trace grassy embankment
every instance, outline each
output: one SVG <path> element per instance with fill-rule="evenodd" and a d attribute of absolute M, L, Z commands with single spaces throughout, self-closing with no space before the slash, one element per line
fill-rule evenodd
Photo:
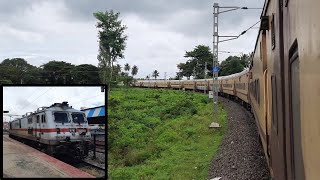
<path fill-rule="evenodd" d="M 129 89 L 126 93 L 126 89 L 115 89 L 110 92 L 109 100 L 108 145 L 109 143 L 108 156 L 108 173 L 109 179 L 206 179 L 208 175 L 208 170 L 211 159 L 215 154 L 221 142 L 223 135 L 226 130 L 226 112 L 220 106 L 219 123 L 224 127 L 219 129 L 209 129 L 208 127 L 212 120 L 212 100 L 206 95 L 189 92 L 169 90 L 149 89 Z"/>

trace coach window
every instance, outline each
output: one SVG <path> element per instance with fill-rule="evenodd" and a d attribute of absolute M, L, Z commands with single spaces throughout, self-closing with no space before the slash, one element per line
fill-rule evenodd
<path fill-rule="evenodd" d="M 40 115 L 37 115 L 37 123 L 39 123 Z"/>
<path fill-rule="evenodd" d="M 69 122 L 68 118 L 67 113 L 61 112 L 55 112 L 54 114 L 54 118 L 55 120 L 54 121 L 58 123 L 68 123 Z"/>

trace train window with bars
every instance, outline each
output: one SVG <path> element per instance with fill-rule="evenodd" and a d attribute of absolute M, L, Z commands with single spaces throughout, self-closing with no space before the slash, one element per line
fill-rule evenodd
<path fill-rule="evenodd" d="M 272 51 L 275 47 L 275 42 L 276 44 L 275 39 L 275 33 L 274 18 L 274 14 L 272 14 L 271 27 L 271 37 Z"/>

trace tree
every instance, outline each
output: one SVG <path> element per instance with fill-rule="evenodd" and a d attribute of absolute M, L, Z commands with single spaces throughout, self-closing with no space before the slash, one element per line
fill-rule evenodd
<path fill-rule="evenodd" d="M 177 72 L 175 77 L 172 79 L 177 80 L 181 80 L 183 76 L 181 72 Z"/>
<path fill-rule="evenodd" d="M 243 54 L 240 58 L 240 62 L 244 68 L 248 68 L 250 64 L 250 54 L 246 55 L 248 54 Z"/>
<path fill-rule="evenodd" d="M 130 71 L 130 67 L 131 68 L 129 64 L 127 63 L 126 62 L 124 69 L 126 71 Z"/>
<path fill-rule="evenodd" d="M 77 84 L 97 84 L 100 82 L 99 76 L 99 71 L 98 67 L 95 66 L 90 64 L 80 64 L 82 65 L 75 66 L 73 70 L 72 77 L 71 76 L 72 83 Z"/>
<path fill-rule="evenodd" d="M 241 62 L 240 57 L 236 56 L 229 56 L 226 60 L 222 61 L 220 67 L 221 69 L 219 73 L 219 76 L 225 76 L 236 73 L 240 72 L 244 70 L 244 67 L 242 63 Z"/>
<path fill-rule="evenodd" d="M 181 63 L 177 65 L 177 66 L 179 70 L 180 75 L 182 75 L 181 79 L 183 76 L 187 77 L 188 81 L 190 78 L 194 73 L 194 62 L 193 62 L 189 60 L 190 61 L 188 61 L 185 63 Z"/>
<path fill-rule="evenodd" d="M 206 69 L 206 76 L 211 76 L 212 78 L 212 70 L 211 72 L 212 67 L 212 63 L 213 55 L 209 47 L 209 46 L 202 45 L 198 45 L 191 51 L 186 51 L 184 57 L 188 59 L 186 63 L 181 63 L 177 65 L 179 71 L 182 75 L 187 77 L 187 79 L 190 79 L 190 76 L 194 76 L 195 79 L 200 79 L 204 78 L 204 73 Z"/>
<path fill-rule="evenodd" d="M 155 69 L 152 75 L 152 77 L 156 78 L 155 79 L 159 76 L 159 72 L 156 70 Z"/>
<path fill-rule="evenodd" d="M 195 47 L 194 50 L 188 52 L 188 50 L 186 53 L 184 57 L 188 58 L 191 60 L 191 64 L 190 64 L 193 68 L 193 75 L 195 78 L 196 79 L 203 79 L 204 77 L 204 72 L 205 68 L 207 71 L 207 75 L 212 75 L 212 73 L 210 74 L 211 73 L 208 74 L 208 72 L 211 72 L 212 66 L 212 62 L 213 56 L 209 46 L 201 45 L 199 45 Z M 205 67 L 206 63 L 208 65 Z"/>
<path fill-rule="evenodd" d="M 75 65 L 62 61 L 56 61 L 54 60 L 40 66 L 43 69 L 42 74 L 45 78 L 46 76 L 47 83 L 52 84 L 68 84 L 73 83 L 73 79 L 76 75 L 75 74 Z"/>
<path fill-rule="evenodd" d="M 131 73 L 133 77 L 138 73 L 138 68 L 135 64 L 132 68 L 132 72 Z"/>
<path fill-rule="evenodd" d="M 117 64 L 117 65 L 113 67 L 114 76 L 113 77 L 113 83 L 114 81 L 116 85 L 117 84 L 119 83 L 119 79 L 121 76 L 121 70 L 122 68 L 120 64 Z"/>
<path fill-rule="evenodd" d="M 40 76 L 40 72 L 41 70 L 36 67 L 31 65 L 27 63 L 27 61 L 22 58 L 13 58 L 11 59 L 6 59 L 2 61 L 0 70 L 0 80 L 9 80 L 14 84 L 44 83 L 41 78 Z"/>
<path fill-rule="evenodd" d="M 98 35 L 99 39 L 99 53 L 97 57 L 99 62 L 99 66 L 103 69 L 102 75 L 103 79 L 103 83 L 108 83 L 109 87 L 108 92 L 110 89 L 110 82 L 112 79 L 113 67 L 113 63 L 117 61 L 118 58 L 124 58 L 124 51 L 126 47 L 126 43 L 127 37 L 124 32 L 127 27 L 123 25 L 119 17 L 120 13 L 116 13 L 111 10 L 110 12 L 106 11 L 105 13 L 101 12 L 97 12 L 93 14 L 98 21 L 96 27 L 100 30 Z"/>
<path fill-rule="evenodd" d="M 131 67 L 130 66 L 127 62 L 124 66 L 124 70 L 126 71 L 124 78 L 124 81 L 127 86 L 128 87 L 130 83 L 133 79 L 130 75 L 129 77 L 129 72 Z"/>

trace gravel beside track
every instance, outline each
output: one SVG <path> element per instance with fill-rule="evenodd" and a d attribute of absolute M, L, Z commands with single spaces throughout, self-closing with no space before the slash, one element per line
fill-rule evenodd
<path fill-rule="evenodd" d="M 220 97 L 219 98 L 220 102 L 221 101 L 228 113 L 228 124 L 227 131 L 221 145 L 220 146 L 217 154 L 212 161 L 209 172 L 209 179 L 212 179 L 216 177 L 221 177 L 221 180 L 239 180 L 243 179 L 258 180 L 264 180 L 271 179 L 265 156 L 263 150 L 258 134 L 257 127 L 254 119 L 252 115 L 244 108 L 238 104 L 230 100 Z"/>

